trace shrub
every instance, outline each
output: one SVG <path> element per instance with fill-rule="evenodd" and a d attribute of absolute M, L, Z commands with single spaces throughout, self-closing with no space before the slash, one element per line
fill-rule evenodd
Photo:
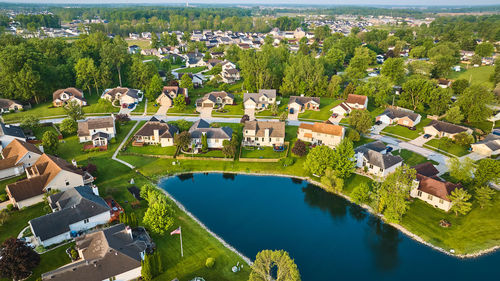
<path fill-rule="evenodd" d="M 215 263 L 215 259 L 211 257 L 207 258 L 206 261 L 205 266 L 208 268 L 213 268 L 213 267 Z"/>
<path fill-rule="evenodd" d="M 241 124 L 244 124 L 245 122 L 250 120 L 249 116 L 245 114 L 246 115 L 243 115 L 240 121 Z"/>
<path fill-rule="evenodd" d="M 86 167 L 83 169 L 94 176 L 97 171 L 97 166 L 95 164 L 89 163 L 88 163 Z"/>
<path fill-rule="evenodd" d="M 115 144 L 117 142 L 116 139 L 117 138 L 113 138 L 110 140 L 110 144 Z"/>
<path fill-rule="evenodd" d="M 116 120 L 117 121 L 122 122 L 126 122 L 130 121 L 130 119 L 128 115 L 126 114 L 117 114 L 115 118 Z"/>
<path fill-rule="evenodd" d="M 13 204 L 8 204 L 6 207 L 6 208 L 8 211 L 12 211 L 14 208 Z"/>
<path fill-rule="evenodd" d="M 295 162 L 295 158 L 291 157 L 287 157 L 289 158 L 284 158 L 280 160 L 280 163 L 285 167 L 293 165 Z"/>
<path fill-rule="evenodd" d="M 355 142 L 360 140 L 360 135 L 356 130 L 350 129 L 348 131 L 347 138 L 352 141 Z"/>
<path fill-rule="evenodd" d="M 6 201 L 7 199 L 7 195 L 5 194 L 0 194 L 0 202 Z"/>
<path fill-rule="evenodd" d="M 71 253 L 71 257 L 74 261 L 75 260 L 78 258 L 78 253 L 73 247 L 70 252 Z"/>
<path fill-rule="evenodd" d="M 306 145 L 303 141 L 299 140 L 298 139 L 295 143 L 293 149 L 292 147 L 292 152 L 296 155 L 300 157 L 302 157 L 306 155 L 307 153 L 307 149 Z"/>

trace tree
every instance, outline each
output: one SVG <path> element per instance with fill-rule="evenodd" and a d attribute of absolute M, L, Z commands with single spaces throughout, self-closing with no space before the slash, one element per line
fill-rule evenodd
<path fill-rule="evenodd" d="M 475 54 L 479 55 L 481 57 L 490 57 L 494 51 L 494 45 L 488 42 L 484 42 L 482 43 L 477 45 L 475 49 Z"/>
<path fill-rule="evenodd" d="M 344 180 L 337 175 L 336 171 L 329 167 L 325 170 L 325 175 L 321 177 L 321 183 L 327 187 L 327 191 L 338 193 L 342 191 L 344 184 Z"/>
<path fill-rule="evenodd" d="M 148 208 L 143 218 L 143 222 L 152 232 L 157 234 L 162 235 L 173 225 L 174 221 L 173 217 L 174 211 L 170 203 L 166 202 L 166 197 L 162 194 L 163 196 L 158 197 L 156 201 L 151 202 L 151 200 L 148 201 Z"/>
<path fill-rule="evenodd" d="M 348 139 L 353 142 L 356 142 L 360 140 L 360 134 L 355 130 L 350 128 L 348 129 L 347 130 L 347 139 Z"/>
<path fill-rule="evenodd" d="M 292 152 L 296 155 L 300 157 L 302 157 L 306 155 L 307 153 L 307 148 L 305 143 L 299 139 L 299 140 L 296 141 L 293 148 L 292 147 Z"/>
<path fill-rule="evenodd" d="M 286 111 L 284 111 L 280 113 L 279 118 L 278 118 L 280 122 L 284 122 L 286 121 L 288 117 L 288 112 Z"/>
<path fill-rule="evenodd" d="M 447 164 L 450 175 L 454 179 L 463 183 L 467 183 L 471 182 L 473 176 L 474 166 L 474 161 L 471 159 L 467 157 L 462 160 L 453 157 L 448 160 Z"/>
<path fill-rule="evenodd" d="M 469 82 L 465 79 L 457 79 L 452 83 L 451 87 L 453 91 L 453 94 L 458 97 L 459 96 L 464 92 L 467 87 L 469 87 Z"/>
<path fill-rule="evenodd" d="M 228 140 L 224 140 L 223 143 L 222 154 L 223 152 L 224 157 L 230 158 L 234 158 L 234 157 L 236 154 L 236 146 L 233 142 Z"/>
<path fill-rule="evenodd" d="M 114 38 L 112 43 L 108 43 L 103 46 L 100 54 L 102 58 L 103 63 L 111 67 L 115 67 L 117 71 L 120 88 L 122 85 L 122 81 L 121 70 L 123 66 L 127 64 L 129 57 L 127 50 L 128 45 L 126 41 L 119 35 Z"/>
<path fill-rule="evenodd" d="M 356 88 L 353 83 L 349 83 L 345 88 L 343 92 L 343 98 L 346 99 L 350 94 L 354 94 L 356 89 Z"/>
<path fill-rule="evenodd" d="M 393 83 L 397 84 L 401 83 L 405 75 L 405 64 L 403 59 L 401 58 L 388 58 L 384 63 L 381 70 L 381 74 L 390 78 L 393 82 Z"/>
<path fill-rule="evenodd" d="M 70 118 L 66 118 L 61 122 L 60 127 L 59 126 L 61 132 L 66 135 L 75 135 L 78 129 L 78 123 L 74 120 Z"/>
<path fill-rule="evenodd" d="M 88 89 L 90 95 L 91 93 L 91 87 L 95 82 L 96 73 L 98 73 L 98 69 L 96 67 L 92 58 L 80 58 L 77 62 L 74 67 L 76 74 L 76 82 L 80 87 Z"/>
<path fill-rule="evenodd" d="M 184 131 L 180 133 L 175 135 L 174 137 L 174 141 L 176 145 L 180 147 L 181 149 L 186 150 L 188 149 L 191 142 L 191 137 L 189 132 L 188 131 Z"/>
<path fill-rule="evenodd" d="M 498 183 L 500 180 L 500 161 L 488 158 L 486 158 L 479 161 L 476 169 L 474 173 L 474 181 L 476 186 L 480 186 L 487 185 L 488 182 Z"/>
<path fill-rule="evenodd" d="M 480 208 L 488 207 L 492 206 L 491 200 L 494 195 L 495 195 L 495 191 L 491 188 L 488 186 L 482 186 L 478 188 L 476 188 L 476 199 L 478 202 L 480 206 Z"/>
<path fill-rule="evenodd" d="M 462 95 L 457 98 L 456 104 L 459 106 L 468 122 L 481 122 L 486 120 L 492 113 L 492 109 L 488 106 L 496 100 L 492 92 L 487 89 L 483 86 L 478 84 L 474 84 L 467 88 L 465 90 Z"/>
<path fill-rule="evenodd" d="M 146 90 L 146 98 L 148 98 L 148 100 L 152 101 L 156 100 L 157 96 L 162 92 L 163 88 L 163 81 L 159 75 L 155 74 L 151 79 L 151 80 Z"/>
<path fill-rule="evenodd" d="M 354 170 L 356 165 L 354 161 L 353 162 L 355 151 L 354 153 L 353 143 L 347 139 L 343 139 L 337 146 L 335 150 L 334 157 L 334 163 L 333 168 L 337 176 L 343 179 L 348 178 Z"/>
<path fill-rule="evenodd" d="M 457 134 L 454 136 L 454 142 L 459 145 L 464 146 L 470 146 L 470 144 L 474 142 L 474 137 L 466 132 L 462 132 Z"/>
<path fill-rule="evenodd" d="M 430 61 L 434 63 L 434 72 L 436 76 L 441 77 L 446 76 L 450 71 L 451 67 L 459 61 L 460 54 L 458 48 L 454 43 L 448 42 L 441 42 L 431 48 L 428 52 L 428 56 L 430 59 Z"/>
<path fill-rule="evenodd" d="M 185 97 L 183 95 L 179 95 L 173 99 L 173 103 L 174 107 L 181 111 L 185 109 L 186 105 Z"/>
<path fill-rule="evenodd" d="M 481 66 L 482 64 L 482 60 L 481 56 L 480 56 L 476 54 L 475 55 L 474 54 L 470 60 L 471 65 L 476 65 Z"/>
<path fill-rule="evenodd" d="M 370 189 L 367 183 L 363 182 L 362 182 L 354 188 L 350 195 L 350 197 L 353 201 L 355 203 L 359 205 L 365 203 L 369 202 L 370 198 Z"/>
<path fill-rule="evenodd" d="M 57 134 L 52 131 L 47 131 L 43 134 L 42 139 L 42 145 L 46 153 L 47 152 L 53 154 L 55 154 L 57 151 L 59 143 L 59 140 Z"/>
<path fill-rule="evenodd" d="M 68 117 L 69 118 L 75 121 L 77 121 L 81 119 L 83 119 L 84 115 L 83 109 L 82 108 L 78 102 L 74 100 L 71 100 L 63 107 L 65 112 Z"/>
<path fill-rule="evenodd" d="M 250 274 L 249 281 L 266 281 L 270 280 L 281 281 L 300 281 L 301 279 L 297 266 L 286 251 L 280 250 L 275 251 L 269 250 L 263 250 L 257 254 L 255 261 L 252 266 L 252 270 Z"/>
<path fill-rule="evenodd" d="M 366 110 L 353 110 L 350 115 L 349 122 L 350 126 L 360 133 L 367 133 L 373 125 L 373 121 L 371 116 L 369 112 Z"/>
<path fill-rule="evenodd" d="M 208 143 L 207 136 L 206 134 L 202 134 L 201 139 L 202 146 L 202 150 L 203 152 L 207 152 L 208 150 Z"/>
<path fill-rule="evenodd" d="M 468 202 L 471 197 L 471 196 L 465 189 L 461 188 L 455 188 L 451 193 L 449 197 L 451 201 L 452 206 L 450 210 L 454 211 L 457 217 L 459 213 L 463 215 L 467 214 L 472 208 L 472 203 Z"/>
<path fill-rule="evenodd" d="M 1 257 L 0 262 L 0 277 L 15 280 L 22 280 L 26 278 L 31 274 L 33 269 L 39 265 L 40 261 L 40 257 L 33 249 L 29 247 L 23 242 L 14 238 L 9 238 L 2 243 L 0 254 Z"/>
<path fill-rule="evenodd" d="M 158 74 L 158 68 L 155 62 L 144 62 L 139 57 L 135 57 L 132 64 L 131 69 L 128 73 L 129 73 L 129 80 L 132 86 L 139 89 L 145 89 L 149 86 L 150 82 L 154 75 Z"/>
<path fill-rule="evenodd" d="M 330 81 L 328 85 L 327 92 L 329 97 L 338 98 L 340 94 L 342 79 L 341 77 L 337 75 L 333 75 L 330 80 Z"/>
<path fill-rule="evenodd" d="M 20 124 L 22 128 L 27 128 L 33 130 L 39 128 L 40 124 L 40 122 L 39 118 L 34 115 L 24 115 L 22 119 Z"/>
<path fill-rule="evenodd" d="M 380 201 L 379 210 L 381 210 L 386 220 L 390 222 L 398 223 L 409 208 L 410 202 L 407 200 L 411 189 L 414 183 L 416 176 L 416 171 L 405 165 L 397 168 L 394 172 L 387 176 L 377 192 L 379 193 Z"/>
<path fill-rule="evenodd" d="M 427 50 L 426 50 L 425 46 L 418 46 L 413 48 L 412 48 L 409 54 L 411 58 L 425 58 L 427 54 Z"/>
<path fill-rule="evenodd" d="M 151 39 L 150 48 L 154 49 L 158 49 L 160 46 L 160 41 L 156 33 L 157 32 L 152 32 L 151 35 Z"/>
<path fill-rule="evenodd" d="M 189 90 L 193 90 L 194 88 L 194 86 L 192 80 L 186 72 L 181 78 L 181 80 L 179 86 L 183 88 L 187 88 Z"/>
<path fill-rule="evenodd" d="M 424 104 L 428 99 L 433 91 L 436 87 L 434 83 L 426 79 L 417 76 L 411 78 L 406 82 L 402 86 L 402 92 L 400 96 L 400 105 L 410 107 L 414 110 L 419 109 L 419 110 L 424 108 Z"/>
<path fill-rule="evenodd" d="M 459 124 L 463 121 L 464 117 L 461 110 L 459 106 L 454 106 L 449 109 L 448 110 L 446 113 L 445 119 L 450 122 L 455 124 Z"/>
<path fill-rule="evenodd" d="M 376 54 L 372 51 L 367 48 L 363 47 L 356 47 L 354 57 L 350 61 L 349 65 L 346 70 L 346 75 L 349 80 L 354 83 L 358 82 L 357 80 L 361 79 L 365 77 L 367 73 L 366 71 L 370 64 L 372 64 L 375 60 Z"/>
<path fill-rule="evenodd" d="M 427 96 L 425 102 L 429 108 L 430 113 L 438 116 L 444 113 L 448 108 L 448 106 L 451 101 L 451 99 L 452 93 L 450 89 L 446 89 L 439 87 L 433 89 L 428 97 Z"/>
<path fill-rule="evenodd" d="M 154 277 L 153 272 L 151 256 L 150 254 L 146 254 L 143 261 L 140 263 L 142 263 L 141 274 L 143 280 L 148 281 L 152 281 Z"/>
<path fill-rule="evenodd" d="M 375 77 L 369 78 L 367 82 L 362 85 L 357 87 L 355 91 L 355 94 L 368 96 L 374 100 L 377 106 L 383 106 L 387 104 L 389 100 L 390 95 L 392 95 L 393 91 L 393 84 L 391 80 L 387 77 L 383 76 L 379 76 Z"/>
<path fill-rule="evenodd" d="M 333 166 L 335 162 L 335 151 L 327 146 L 317 146 L 310 150 L 310 151 L 307 155 L 306 160 L 304 163 L 304 169 L 312 174 L 322 176 L 327 168 Z"/>
<path fill-rule="evenodd" d="M 342 70 L 345 58 L 345 54 L 342 50 L 334 48 L 331 48 L 324 56 L 320 57 L 324 67 L 325 75 L 329 76 L 329 77 L 335 74 L 339 71 Z"/>
<path fill-rule="evenodd" d="M 328 83 L 327 78 L 324 74 L 324 68 L 321 62 L 310 55 L 305 55 L 299 54 L 290 57 L 289 61 L 285 68 L 283 80 L 280 89 L 281 94 L 285 96 L 298 95 L 310 96 L 314 93 L 314 96 L 326 96 Z"/>

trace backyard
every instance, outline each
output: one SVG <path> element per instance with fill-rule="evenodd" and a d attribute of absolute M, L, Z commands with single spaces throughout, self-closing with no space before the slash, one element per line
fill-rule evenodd
<path fill-rule="evenodd" d="M 458 72 L 451 72 L 448 78 L 456 80 L 457 79 L 464 79 L 474 84 L 475 83 L 483 85 L 491 89 L 493 88 L 493 83 L 489 79 L 494 70 L 494 66 L 487 66 L 475 67 L 469 66 L 469 68 Z M 464 68 L 467 66 L 463 65 L 461 66 Z"/>
<path fill-rule="evenodd" d="M 175 70 L 175 72 L 180 73 L 198 73 L 208 68 L 205 66 L 199 66 L 197 67 L 193 67 L 183 68 Z"/>
<path fill-rule="evenodd" d="M 340 100 L 332 98 L 328 98 L 322 97 L 320 101 L 320 109 L 319 111 L 307 110 L 304 112 L 299 114 L 299 119 L 308 119 L 324 121 L 329 119 L 332 113 L 331 113 L 330 109 L 334 107 L 342 102 L 342 100 Z"/>
<path fill-rule="evenodd" d="M 265 146 L 267 147 L 242 147 L 241 149 L 241 153 L 240 158 L 249 158 L 270 159 L 277 159 L 286 157 L 287 153 L 287 147 L 285 147 L 285 150 L 280 152 L 274 151 L 273 147 L 269 147 Z"/>

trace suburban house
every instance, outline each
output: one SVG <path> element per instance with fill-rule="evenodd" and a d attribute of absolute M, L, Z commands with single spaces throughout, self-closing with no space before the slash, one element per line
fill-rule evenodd
<path fill-rule="evenodd" d="M 245 146 L 280 146 L 284 144 L 285 138 L 285 122 L 267 121 L 246 121 L 243 130 L 243 140 L 242 144 Z"/>
<path fill-rule="evenodd" d="M 376 117 L 376 121 L 380 121 L 385 124 L 393 124 L 395 123 L 402 126 L 409 127 L 413 127 L 418 124 L 421 120 L 421 115 L 417 114 L 410 110 L 401 108 L 394 108 L 388 107 L 383 113 Z"/>
<path fill-rule="evenodd" d="M 224 61 L 217 59 L 209 59 L 206 63 L 209 70 L 210 70 L 215 66 L 222 63 Z"/>
<path fill-rule="evenodd" d="M 324 123 L 317 123 L 311 124 L 301 123 L 298 129 L 298 139 L 303 140 L 301 141 L 309 142 L 315 145 L 325 145 L 334 148 L 341 142 L 344 137 L 345 132 L 345 128 L 341 126 L 332 124 Z"/>
<path fill-rule="evenodd" d="M 403 158 L 387 153 L 386 146 L 383 142 L 379 141 L 375 141 L 356 148 L 355 150 L 356 166 L 359 168 L 365 168 L 367 172 L 379 177 L 384 177 L 393 172 L 394 172 L 397 167 L 401 166 L 403 162 Z"/>
<path fill-rule="evenodd" d="M 162 106 L 166 106 L 170 107 L 173 105 L 173 101 L 178 95 L 182 95 L 186 98 L 188 98 L 188 89 L 186 88 L 181 88 L 178 86 L 164 86 L 163 89 L 162 93 L 160 94 L 156 100 L 156 102 Z"/>
<path fill-rule="evenodd" d="M 47 197 L 49 205 L 52 209 L 52 213 L 30 220 L 29 225 L 34 236 L 37 240 L 38 244 L 45 247 L 71 239 L 81 232 L 109 222 L 111 218 L 110 208 L 104 199 L 98 196 L 97 187 L 83 186 L 78 186 L 56 194 Z"/>
<path fill-rule="evenodd" d="M 161 147 L 174 146 L 174 135 L 178 132 L 178 128 L 174 126 L 169 124 L 162 120 L 158 120 L 156 117 L 152 117 L 149 121 L 144 124 L 136 133 L 134 136 L 133 146 L 152 145 L 160 145 Z"/>
<path fill-rule="evenodd" d="M 476 153 L 490 157 L 491 156 L 495 156 L 499 154 L 500 154 L 500 136 L 495 134 L 488 134 L 484 139 L 473 144 L 471 144 L 472 151 Z"/>
<path fill-rule="evenodd" d="M 64 89 L 60 89 L 54 92 L 53 95 L 53 106 L 56 107 L 60 107 L 70 102 L 75 102 L 81 106 L 83 106 L 87 105 L 87 103 L 84 97 L 83 91 L 79 89 L 72 87 Z"/>
<path fill-rule="evenodd" d="M 345 102 L 351 109 L 367 109 L 368 101 L 368 97 L 360 95 L 353 94 L 349 94 Z"/>
<path fill-rule="evenodd" d="M 78 252 L 79 259 L 52 271 L 42 274 L 42 280 L 59 281 L 96 281 L 109 280 L 121 281 L 136 280 L 141 277 L 141 263 L 144 258 L 146 253 L 150 253 L 152 241 L 144 230 L 140 231 L 131 228 L 122 224 L 118 224 L 99 231 L 86 234 L 75 239 L 76 243 L 75 247 Z"/>
<path fill-rule="evenodd" d="M 4 98 L 0 99 L 0 113 L 4 113 L 6 112 L 22 110 L 23 109 L 23 105 L 19 102 L 14 100 L 6 99 L 2 99 Z"/>
<path fill-rule="evenodd" d="M 352 109 L 346 102 L 343 102 L 339 104 L 331 109 L 329 110 L 332 111 L 332 114 L 336 114 L 339 116 L 345 116 L 351 113 Z"/>
<path fill-rule="evenodd" d="M 30 167 L 25 168 L 27 178 L 8 185 L 6 187 L 7 194 L 12 204 L 18 208 L 32 205 L 43 201 L 43 197 L 44 193 L 53 190 L 65 191 L 73 187 L 84 185 L 93 181 L 93 177 L 89 174 L 84 172 L 80 169 L 60 158 L 46 154 L 44 154 Z"/>
<path fill-rule="evenodd" d="M 223 106 L 227 104 L 232 105 L 234 102 L 234 95 L 230 93 L 226 93 L 225 91 L 221 91 L 219 92 L 211 92 L 204 95 L 203 97 L 196 100 L 196 107 L 205 108 L 213 108 L 217 106 Z"/>
<path fill-rule="evenodd" d="M 472 134 L 472 129 L 450 123 L 437 120 L 432 120 L 428 125 L 423 128 L 425 133 L 433 136 L 442 137 L 454 138 L 457 134 L 464 132 L 468 134 Z"/>
<path fill-rule="evenodd" d="M 418 198 L 437 208 L 439 208 L 447 212 L 453 206 L 449 196 L 454 189 L 461 187 L 461 185 L 441 180 L 437 175 L 437 169 L 429 162 L 427 162 L 413 167 L 417 172 L 415 185 L 410 192 L 410 197 Z M 436 172 L 433 172 L 430 166 L 432 166 Z"/>
<path fill-rule="evenodd" d="M 228 69 L 223 69 L 221 72 L 222 81 L 225 83 L 230 84 L 236 83 L 236 81 L 238 81 L 241 79 L 240 72 L 238 69 L 234 68 L 230 68 Z"/>
<path fill-rule="evenodd" d="M 84 120 L 78 121 L 78 135 L 80 143 L 92 141 L 94 147 L 107 146 L 109 140 L 115 137 L 116 133 L 115 122 L 114 114 L 110 116 L 102 117 L 90 117 Z"/>
<path fill-rule="evenodd" d="M 262 89 L 257 93 L 244 93 L 243 100 L 244 108 L 247 109 L 252 109 L 261 110 L 265 109 L 271 104 L 276 103 L 276 90 L 268 89 Z"/>
<path fill-rule="evenodd" d="M 25 172 L 25 168 L 32 166 L 38 159 L 43 153 L 35 145 L 16 139 L 9 143 L 1 152 L 2 158 L 0 161 L 0 179 L 4 179 L 12 177 L 21 175 Z"/>
<path fill-rule="evenodd" d="M 191 136 L 191 140 L 192 144 L 194 144 L 196 149 L 201 148 L 202 144 L 202 136 L 205 135 L 207 139 L 208 148 L 215 148 L 219 149 L 223 147 L 223 140 L 232 140 L 232 129 L 228 127 L 224 127 L 216 128 L 210 127 L 210 125 L 206 120 L 200 119 L 194 123 L 189 130 Z"/>
<path fill-rule="evenodd" d="M 306 110 L 313 110 L 318 111 L 320 106 L 320 98 L 318 97 L 293 96 L 292 96 L 290 96 L 288 105 L 288 109 L 290 112 L 294 111 L 294 113 L 300 113 L 305 111 Z"/>
<path fill-rule="evenodd" d="M 108 100 L 113 103 L 117 102 L 118 100 L 120 105 L 125 104 L 127 105 L 141 102 L 143 98 L 143 95 L 141 90 L 126 88 L 121 87 L 117 87 L 117 88 L 110 89 L 106 89 L 100 97 Z"/>
<path fill-rule="evenodd" d="M 0 142 L 2 150 L 4 148 L 11 142 L 15 139 L 17 139 L 25 142 L 26 141 L 26 137 L 22 128 L 18 126 L 11 125 L 7 125 L 2 122 L 0 122 Z"/>

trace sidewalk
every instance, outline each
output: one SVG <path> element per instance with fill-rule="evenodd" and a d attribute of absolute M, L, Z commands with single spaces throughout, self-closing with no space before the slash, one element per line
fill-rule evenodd
<path fill-rule="evenodd" d="M 138 125 L 140 121 L 136 121 L 136 122 L 127 135 L 113 154 L 112 159 L 121 163 L 127 166 L 132 169 L 136 168 L 132 165 L 116 157 L 123 146 L 127 141 L 130 137 L 132 133 Z"/>

